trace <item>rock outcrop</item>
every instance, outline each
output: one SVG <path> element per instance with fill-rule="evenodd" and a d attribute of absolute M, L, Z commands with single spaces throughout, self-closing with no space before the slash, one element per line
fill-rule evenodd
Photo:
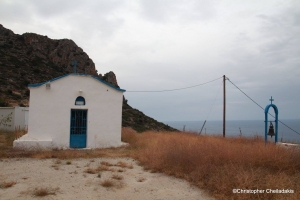
<path fill-rule="evenodd" d="M 100 74 L 99 75 L 100 78 L 113 85 L 119 88 L 120 88 L 117 82 L 116 75 L 115 76 L 114 72 L 111 71 L 107 73 L 103 76 Z"/>

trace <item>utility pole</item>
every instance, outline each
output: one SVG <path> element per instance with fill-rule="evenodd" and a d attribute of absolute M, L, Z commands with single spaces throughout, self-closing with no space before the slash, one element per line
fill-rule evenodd
<path fill-rule="evenodd" d="M 226 78 L 224 74 L 223 76 L 223 137 L 225 137 L 226 127 L 226 89 L 225 84 Z"/>

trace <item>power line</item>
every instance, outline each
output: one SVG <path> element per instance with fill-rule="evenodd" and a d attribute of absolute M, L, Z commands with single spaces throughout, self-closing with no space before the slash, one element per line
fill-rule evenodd
<path fill-rule="evenodd" d="M 253 102 L 262 109 L 264 110 L 265 109 L 261 106 L 250 97 L 237 86 L 232 82 L 231 82 L 229 78 L 227 76 L 227 80 L 231 83 L 239 90 Z"/>
<path fill-rule="evenodd" d="M 200 86 L 213 82 L 222 78 L 224 77 L 221 77 L 216 79 L 203 83 L 192 86 L 181 88 L 174 89 L 162 90 L 146 91 L 148 90 L 142 91 L 125 91 L 128 92 L 169 92 L 174 91 L 187 89 Z"/>
<path fill-rule="evenodd" d="M 253 102 L 262 109 L 264 110 L 264 108 L 256 102 L 244 92 L 237 86 L 231 81 L 230 80 L 228 77 L 226 77 L 228 81 L 232 84 L 246 96 Z M 284 123 L 280 120 L 278 120 L 279 122 L 285 126 L 299 135 L 300 135 L 300 133 L 296 131 Z M 269 115 L 275 118 L 275 116 L 270 113 L 268 113 Z"/>
<path fill-rule="evenodd" d="M 281 121 L 279 119 L 278 121 L 288 128 L 293 131 L 299 135 L 300 135 L 300 133 L 296 131 Z M 273 117 L 274 117 L 274 116 L 273 115 Z"/>
<path fill-rule="evenodd" d="M 155 90 L 149 91 L 151 90 L 135 91 L 125 91 L 128 92 L 144 92 L 142 93 L 151 92 L 168 92 L 182 90 L 188 89 L 200 86 L 213 82 L 222 78 L 224 76 L 217 78 L 207 82 L 195 85 L 182 88 L 171 89 L 165 90 Z M 227 77 L 226 76 L 226 80 L 227 80 L 233 85 L 241 92 L 247 97 L 254 103 L 263 110 L 265 109 L 255 101 L 243 91 L 236 85 Z M 299 135 L 300 135 L 300 133 L 296 131 L 284 123 L 280 120 L 278 120 L 279 122 L 291 130 Z M 272 114 L 268 113 L 270 115 L 275 118 Z"/>

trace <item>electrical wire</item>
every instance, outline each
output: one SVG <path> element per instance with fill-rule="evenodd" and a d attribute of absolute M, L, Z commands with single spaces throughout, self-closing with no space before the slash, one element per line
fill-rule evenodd
<path fill-rule="evenodd" d="M 285 126 L 299 135 L 300 135 L 300 133 L 296 131 L 281 121 L 279 119 L 278 121 Z"/>
<path fill-rule="evenodd" d="M 182 90 L 188 89 L 200 86 L 213 82 L 222 78 L 223 78 L 223 76 L 218 78 L 207 82 L 195 85 L 182 88 L 171 89 L 163 90 L 155 90 L 151 91 L 147 90 L 141 91 L 125 91 L 128 92 L 144 92 L 142 93 L 151 92 L 168 92 Z M 226 79 L 227 80 L 241 92 L 247 97 L 254 103 L 263 110 L 265 109 L 255 101 L 243 91 L 236 85 L 227 77 L 225 77 Z M 284 123 L 280 120 L 278 120 L 279 122 L 291 130 L 299 135 L 300 135 L 300 133 L 296 131 Z M 269 113 L 267 113 L 271 116 L 275 118 L 276 117 Z M 209 113 L 207 117 L 209 116 L 210 112 Z"/>
<path fill-rule="evenodd" d="M 229 78 L 226 77 L 226 81 L 227 80 L 231 83 L 239 90 L 253 102 L 262 109 L 264 110 L 265 109 L 261 106 L 250 97 L 237 86 L 232 82 L 231 82 Z"/>
<path fill-rule="evenodd" d="M 182 90 L 189 89 L 195 87 L 201 86 L 215 81 L 220 79 L 224 77 L 221 77 L 216 79 L 203 83 L 192 86 L 188 86 L 188 87 L 173 89 L 163 90 L 145 91 L 147 90 L 143 91 L 125 91 L 128 92 L 168 92 Z"/>
<path fill-rule="evenodd" d="M 227 80 L 232 84 L 246 96 L 253 102 L 262 109 L 264 110 L 264 108 L 256 102 L 244 92 L 237 86 L 231 81 L 230 80 L 230 79 L 226 77 L 226 81 Z M 300 133 L 296 131 L 284 123 L 280 120 L 278 120 L 279 122 L 291 130 L 299 135 L 300 135 Z M 275 118 L 275 116 L 269 113 L 268 113 L 269 115 Z"/>

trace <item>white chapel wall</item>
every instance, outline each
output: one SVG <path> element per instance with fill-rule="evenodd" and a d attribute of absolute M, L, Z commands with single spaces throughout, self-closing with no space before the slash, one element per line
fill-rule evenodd
<path fill-rule="evenodd" d="M 70 143 L 70 115 L 71 109 L 88 109 L 87 140 L 87 148 L 95 148 L 113 146 L 119 146 L 121 143 L 121 135 L 122 107 L 123 93 L 116 90 L 102 83 L 97 80 L 87 76 L 82 76 L 70 75 L 68 76 L 57 80 L 50 84 L 50 89 L 46 89 L 46 85 L 30 88 L 30 105 L 28 135 L 32 138 L 43 141 L 51 141 L 53 147 L 64 148 L 68 148 Z M 75 100 L 79 96 L 83 96 L 86 101 L 86 106 L 75 106 Z"/>

